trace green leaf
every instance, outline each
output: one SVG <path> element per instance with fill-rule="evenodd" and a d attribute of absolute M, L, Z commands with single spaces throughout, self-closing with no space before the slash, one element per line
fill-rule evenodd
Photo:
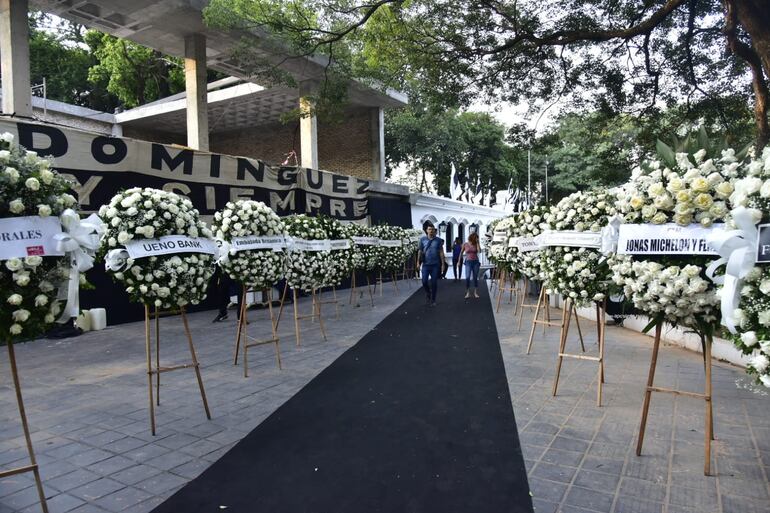
<path fill-rule="evenodd" d="M 676 161 L 675 154 L 671 147 L 670 147 L 664 143 L 659 139 L 657 139 L 656 144 L 656 149 L 660 157 L 665 162 L 668 167 L 672 168 L 676 168 Z"/>
<path fill-rule="evenodd" d="M 746 145 L 746 146 L 736 153 L 736 158 L 740 161 L 741 161 L 746 158 L 747 155 L 749 151 L 754 144 L 754 142 L 752 142 Z"/>
<path fill-rule="evenodd" d="M 659 317 L 655 317 L 642 329 L 642 333 L 646 333 L 648 332 L 662 321 Z"/>

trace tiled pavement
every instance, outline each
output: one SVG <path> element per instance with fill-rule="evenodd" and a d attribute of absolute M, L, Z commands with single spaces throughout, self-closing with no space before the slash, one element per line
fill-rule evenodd
<path fill-rule="evenodd" d="M 190 315 L 213 419 L 206 421 L 191 370 L 163 374 L 157 437 L 149 434 L 142 324 L 125 325 L 63 341 L 40 341 L 17 346 L 17 356 L 33 436 L 51 512 L 147 512 L 208 466 L 402 302 L 412 290 L 402 283 L 398 296 L 389 283 L 373 309 L 363 300 L 361 308 L 342 307 L 342 319 L 334 321 L 330 305 L 325 305 L 329 342 L 322 341 L 317 327 L 304 320 L 303 347 L 295 348 L 290 316 L 281 322 L 283 371 L 278 371 L 269 345 L 251 350 L 251 377 L 243 379 L 242 368 L 231 365 L 235 321 L 211 325 L 212 312 Z M 517 330 L 508 304 L 497 317 L 501 345 L 537 513 L 563 512 L 762 513 L 770 512 L 770 397 L 750 385 L 742 370 L 721 364 L 714 366 L 716 432 L 714 477 L 703 477 L 703 402 L 689 397 L 654 396 L 643 456 L 638 459 L 633 452 L 651 346 L 649 338 L 617 327 L 607 329 L 607 380 L 603 408 L 595 407 L 595 363 L 570 360 L 564 364 L 559 396 L 551 398 L 557 333 L 538 331 L 532 355 L 525 355 L 529 314 L 521 331 Z M 25 454 L 9 382 L 5 350 L 0 355 L 0 469 L 22 464 Z M 656 383 L 699 391 L 703 381 L 700 357 L 684 350 L 666 347 L 661 352 Z M 29 474 L 0 479 L 0 511 L 39 511 L 35 489 Z M 187 360 L 180 325 L 172 321 L 163 330 L 163 364 Z M 251 326 L 257 334 L 269 332 L 261 310 Z M 588 335 L 588 352 L 595 350 L 594 337 Z M 583 320 L 584 331 L 590 332 L 596 325 Z"/>
<path fill-rule="evenodd" d="M 302 321 L 302 347 L 295 347 L 292 309 L 284 311 L 280 329 L 283 371 L 277 369 L 272 344 L 249 349 L 250 377 L 244 379 L 242 366 L 234 367 L 232 361 L 236 323 L 233 309 L 227 322 L 211 324 L 215 312 L 195 313 L 189 317 L 213 420 L 206 419 L 192 369 L 163 373 L 161 381 L 161 405 L 157 410 L 157 436 L 150 435 L 143 323 L 127 324 L 65 340 L 42 340 L 15 346 L 26 407 L 51 513 L 147 512 L 200 473 L 403 302 L 417 285 L 401 282 L 397 295 L 392 284 L 386 282 L 382 296 L 375 294 L 375 307 L 371 308 L 367 293 L 358 307 L 347 306 L 348 291 L 340 292 L 340 320 L 336 320 L 333 305 L 323 305 L 328 341 L 322 341 L 317 322 Z M 28 462 L 16 410 L 5 347 L 0 348 L 0 470 L 23 465 Z M 23 474 L 0 479 L 0 512 L 40 512 L 32 474 Z M 161 325 L 161 365 L 189 362 L 189 355 L 179 319 L 164 320 Z M 266 337 L 270 332 L 265 310 L 249 310 L 251 336 Z M 302 313 L 310 314 L 310 304 L 303 298 Z"/>
<path fill-rule="evenodd" d="M 652 338 L 618 327 L 606 328 L 606 381 L 602 408 L 596 406 L 597 362 L 564 359 L 557 397 L 551 395 L 558 348 L 558 328 L 549 328 L 544 337 L 538 327 L 531 355 L 525 355 L 532 314 L 526 310 L 521 331 L 510 306 L 503 304 L 496 320 L 536 513 L 592 513 L 770 513 L 770 396 L 760 387 L 755 387 L 742 369 L 717 362 L 713 368 L 715 435 L 712 477 L 703 476 L 704 400 L 658 393 L 653 395 L 642 457 L 635 454 L 643 396 L 651 356 Z M 693 352 L 662 345 L 658 360 L 655 385 L 702 392 L 704 380 L 702 358 Z M 596 323 L 581 319 L 588 354 L 596 354 Z M 567 351 L 580 352 L 576 334 L 569 337 Z"/>

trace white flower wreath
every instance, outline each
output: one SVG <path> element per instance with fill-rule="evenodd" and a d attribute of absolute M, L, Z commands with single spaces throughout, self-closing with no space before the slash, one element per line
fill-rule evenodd
<path fill-rule="evenodd" d="M 236 238 L 246 238 L 254 236 L 283 237 L 285 232 L 283 220 L 265 203 L 249 200 L 240 200 L 236 202 L 228 202 L 223 210 L 214 214 L 214 229 L 217 239 L 223 241 L 224 252 L 220 254 L 219 266 L 230 278 L 251 288 L 262 290 L 270 289 L 283 277 L 286 260 L 286 252 L 279 243 L 273 248 L 237 250 L 233 243 Z"/>
<path fill-rule="evenodd" d="M 557 246 L 542 249 L 541 262 L 542 272 L 547 288 L 573 300 L 580 307 L 592 301 L 601 301 L 605 299 L 612 277 L 610 262 L 612 258 L 604 255 L 596 248 Z M 576 192 L 562 199 L 546 216 L 546 222 L 550 229 L 558 231 L 571 231 L 599 233 L 603 227 L 607 225 L 610 217 L 615 215 L 614 196 L 605 190 L 593 190 L 585 192 Z"/>
<path fill-rule="evenodd" d="M 379 249 L 376 245 L 364 244 L 356 244 L 355 245 L 357 253 L 354 259 L 354 265 L 356 270 L 366 271 L 370 272 L 376 270 L 379 264 Z M 372 238 L 377 236 L 373 228 L 358 224 L 349 224 L 346 228 L 351 238 L 358 237 Z"/>
<path fill-rule="evenodd" d="M 754 263 L 744 278 L 738 292 L 736 307 L 732 312 L 723 312 L 723 315 L 730 315 L 735 323 L 735 332 L 731 337 L 735 345 L 745 354 L 750 355 L 747 371 L 756 375 L 758 380 L 766 387 L 770 388 L 770 267 L 767 263 L 759 264 Z M 759 158 L 754 159 L 746 167 L 747 176 L 734 182 L 735 189 L 730 198 L 732 209 L 726 228 L 744 230 L 748 228 L 742 221 L 741 226 L 735 224 L 736 220 L 735 216 L 742 215 L 746 218 L 744 222 L 750 226 L 770 223 L 770 147 L 766 147 Z M 753 257 L 756 251 L 756 247 L 752 240 L 751 246 L 747 249 Z M 730 294 L 725 289 L 722 294 Z"/>
<path fill-rule="evenodd" d="M 67 279 L 70 268 L 69 256 L 41 256 L 31 255 L 24 257 L 12 257 L 0 263 L 0 340 L 8 342 L 31 338 L 44 332 L 62 311 L 57 297 L 57 288 Z M 0 137 L 0 218 L 38 216 L 44 218 L 61 215 L 65 210 L 77 208 L 76 199 L 68 193 L 72 184 L 50 168 L 51 162 L 14 144 L 14 136 L 4 132 Z"/>
<path fill-rule="evenodd" d="M 672 222 L 684 226 L 696 223 L 705 227 L 723 221 L 728 212 L 726 201 L 735 189 L 730 181 L 738 175 L 740 165 L 732 150 L 726 150 L 719 159 L 706 159 L 706 150 L 700 150 L 691 155 L 680 153 L 666 159 L 665 164 L 658 161 L 647 162 L 633 171 L 630 181 L 622 187 L 618 197 L 618 208 L 627 223 L 643 222 L 657 224 Z M 695 329 L 702 333 L 713 333 L 718 324 L 719 312 L 715 285 L 705 276 L 705 270 L 712 257 L 692 255 L 672 256 L 668 255 L 637 257 L 619 255 L 613 265 L 613 279 L 616 284 L 622 286 L 626 297 L 631 300 L 636 308 L 651 317 L 653 321 L 664 321 Z"/>
<path fill-rule="evenodd" d="M 211 231 L 199 218 L 199 214 L 189 199 L 170 192 L 149 188 L 131 188 L 114 196 L 109 203 L 100 208 L 99 215 L 108 227 L 102 241 L 102 251 L 119 250 L 126 242 L 134 240 L 153 239 L 170 235 L 179 235 L 214 240 Z M 131 301 L 166 309 L 198 303 L 205 298 L 208 283 L 214 271 L 214 255 L 203 253 L 177 253 L 135 259 L 115 256 L 113 263 L 108 255 L 108 271 L 116 281 L 124 284 Z"/>
<path fill-rule="evenodd" d="M 351 236 L 351 232 L 346 225 L 334 218 L 328 217 L 322 217 L 320 218 L 327 235 L 331 242 L 338 243 L 342 246 L 347 240 L 347 247 L 332 247 L 331 252 L 331 256 L 327 280 L 324 286 L 340 286 L 343 280 L 349 278 L 356 264 L 360 265 L 361 253 L 357 246 L 352 243 Z"/>
<path fill-rule="evenodd" d="M 396 246 L 386 246 L 381 243 L 377 248 L 377 264 L 378 270 L 387 273 L 391 273 L 400 270 L 403 266 L 405 259 L 403 245 L 403 229 L 399 227 L 387 225 L 373 226 L 372 232 L 382 241 L 399 241 L 400 244 Z"/>
<path fill-rule="evenodd" d="M 289 240 L 286 278 L 290 287 L 308 292 L 323 286 L 328 282 L 331 262 L 331 253 L 329 249 L 318 251 L 308 251 L 297 245 L 297 241 L 329 241 L 321 219 L 304 215 L 294 215 L 284 218 L 287 236 L 294 240 L 294 244 Z"/>

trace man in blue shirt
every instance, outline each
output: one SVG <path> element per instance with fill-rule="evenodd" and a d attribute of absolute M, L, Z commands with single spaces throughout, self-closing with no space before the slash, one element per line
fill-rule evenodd
<path fill-rule="evenodd" d="M 436 296 L 438 280 L 445 266 L 444 241 L 436 236 L 436 229 L 432 224 L 426 227 L 426 235 L 421 238 L 419 242 L 419 252 L 418 257 L 423 266 L 421 270 L 423 287 L 425 289 L 427 302 L 431 306 L 436 306 Z"/>

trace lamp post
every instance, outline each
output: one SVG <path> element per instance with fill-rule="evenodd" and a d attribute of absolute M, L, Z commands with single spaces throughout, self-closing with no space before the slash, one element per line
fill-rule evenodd
<path fill-rule="evenodd" d="M 527 197 L 527 209 L 531 208 L 530 207 L 531 195 L 531 141 L 532 140 L 528 139 L 528 174 Z"/>
<path fill-rule="evenodd" d="M 548 166 L 549 164 L 548 159 L 546 156 L 545 165 L 545 203 L 548 204 L 548 197 L 549 199 L 548 192 Z"/>

